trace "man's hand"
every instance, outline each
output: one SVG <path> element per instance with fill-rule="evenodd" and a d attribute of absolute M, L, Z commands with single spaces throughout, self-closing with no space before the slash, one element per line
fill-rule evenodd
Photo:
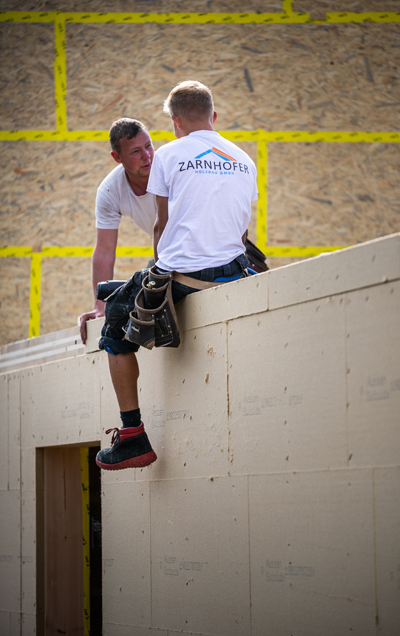
<path fill-rule="evenodd" d="M 94 308 L 92 311 L 82 314 L 79 319 L 80 327 L 80 332 L 82 343 L 85 344 L 87 339 L 87 334 L 86 321 L 94 319 L 104 317 L 105 310 L 105 306 L 103 302 L 103 306 L 98 308 Z"/>

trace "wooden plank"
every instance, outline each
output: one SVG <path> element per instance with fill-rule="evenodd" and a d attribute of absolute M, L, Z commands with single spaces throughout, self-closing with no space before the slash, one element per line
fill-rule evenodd
<path fill-rule="evenodd" d="M 81 480 L 80 448 L 45 448 L 44 475 L 44 524 L 45 546 L 45 636 L 51 636 L 83 634 L 84 626 L 83 585 L 82 507 Z"/>

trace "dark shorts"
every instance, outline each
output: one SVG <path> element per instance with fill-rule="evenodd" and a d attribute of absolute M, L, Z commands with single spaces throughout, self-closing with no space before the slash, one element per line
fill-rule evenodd
<path fill-rule="evenodd" d="M 248 264 L 247 257 L 243 254 L 230 263 L 216 268 L 209 268 L 194 272 L 183 274 L 193 278 L 204 281 L 212 282 L 221 279 L 227 279 L 226 282 L 237 277 L 246 276 L 245 270 Z M 120 353 L 138 352 L 139 346 L 124 339 L 125 333 L 122 327 L 111 327 L 106 320 L 103 326 L 99 343 L 99 348 L 105 350 L 109 353 L 116 355 Z M 173 281 L 172 286 L 172 293 L 174 304 L 178 303 L 183 298 L 188 295 L 194 293 L 198 290 Z M 132 303 L 131 311 L 134 307 L 134 301 L 141 288 L 141 283 L 147 272 L 147 269 L 135 274 L 131 295 Z M 158 271 L 163 274 L 163 269 Z"/>

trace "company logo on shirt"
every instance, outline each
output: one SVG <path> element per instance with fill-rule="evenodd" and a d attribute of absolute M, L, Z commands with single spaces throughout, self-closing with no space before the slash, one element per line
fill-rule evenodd
<path fill-rule="evenodd" d="M 232 162 L 237 161 L 225 153 L 214 147 L 210 149 L 202 153 L 196 157 L 195 158 L 195 159 L 199 159 L 204 156 L 210 153 L 214 153 L 215 154 L 223 159 L 231 160 Z"/>
<path fill-rule="evenodd" d="M 186 162 L 178 162 L 180 167 L 178 171 L 182 172 L 194 169 L 195 173 L 208 174 L 233 174 L 237 171 L 249 174 L 249 169 L 247 165 L 239 162 L 235 159 L 222 151 L 214 147 L 196 156 L 193 161 L 190 160 Z M 219 162 L 215 158 L 211 156 L 206 159 L 204 157 L 211 154 L 217 155 L 215 156 L 219 158 Z"/>

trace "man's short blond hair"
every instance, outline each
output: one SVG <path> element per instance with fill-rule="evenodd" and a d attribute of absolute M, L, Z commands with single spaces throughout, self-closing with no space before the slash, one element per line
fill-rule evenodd
<path fill-rule="evenodd" d="M 199 82 L 195 81 L 185 81 L 178 84 L 170 93 L 164 103 L 164 113 L 171 115 L 180 116 L 191 122 L 204 120 L 212 118 L 214 110 L 213 97 L 210 89 Z"/>

